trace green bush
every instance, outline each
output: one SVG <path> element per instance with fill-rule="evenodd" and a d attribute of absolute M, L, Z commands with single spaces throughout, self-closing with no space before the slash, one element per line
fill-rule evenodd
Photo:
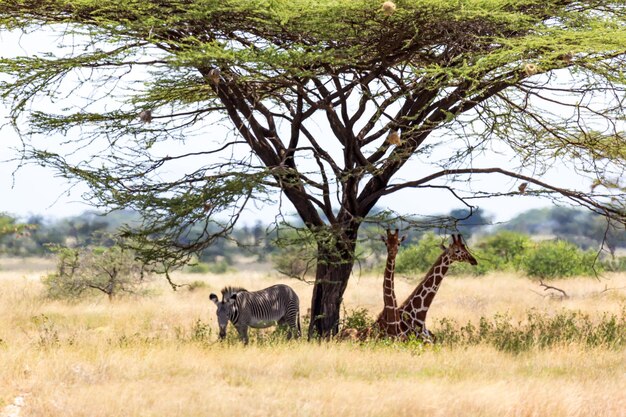
<path fill-rule="evenodd" d="M 478 248 L 484 252 L 484 256 L 488 258 L 494 270 L 509 270 L 507 269 L 517 270 L 521 268 L 524 259 L 533 245 L 529 236 L 520 233 L 509 231 L 501 231 L 496 234 L 485 237 L 482 241 L 477 244 Z"/>
<path fill-rule="evenodd" d="M 529 253 L 524 262 L 524 270 L 530 277 L 549 278 L 595 275 L 601 268 L 600 263 L 596 263 L 596 252 L 591 250 L 587 251 L 583 251 L 574 244 L 561 240 L 545 241 L 539 243 Z"/>
<path fill-rule="evenodd" d="M 472 249 L 472 253 L 478 261 L 478 265 L 474 266 L 464 263 L 456 263 L 452 265 L 450 273 L 466 275 L 468 274 L 479 275 L 483 275 L 492 271 L 516 271 L 521 269 L 525 258 L 528 254 L 532 247 L 532 242 L 529 236 L 520 233 L 508 231 L 501 231 L 495 234 L 487 236 L 477 243 Z"/>
<path fill-rule="evenodd" d="M 428 270 L 434 263 L 442 252 L 442 250 L 440 246 L 442 242 L 441 238 L 437 236 L 434 233 L 430 232 L 423 235 L 417 245 L 410 245 L 400 249 L 396 259 L 396 267 L 395 271 L 399 273 L 424 272 Z"/>
<path fill-rule="evenodd" d="M 348 328 L 355 329 L 359 331 L 362 331 L 372 327 L 374 323 L 374 319 L 369 316 L 367 309 L 363 308 L 357 308 L 351 310 L 348 312 L 344 311 L 342 322 L 342 328 Z"/>
<path fill-rule="evenodd" d="M 610 263 L 604 263 L 596 262 L 597 254 L 594 250 L 583 251 L 574 244 L 564 241 L 546 241 L 534 244 L 529 236 L 520 233 L 508 231 L 501 231 L 496 234 L 488 236 L 469 248 L 473 256 L 478 260 L 478 265 L 474 266 L 463 262 L 454 262 L 449 271 L 449 275 L 482 275 L 492 271 L 522 271 L 533 277 L 548 278 L 593 275 L 601 271 L 604 264 L 608 270 L 621 271 L 626 270 L 626 259 L 619 259 Z M 426 233 L 416 245 L 412 245 L 401 249 L 396 260 L 396 273 L 424 273 L 431 267 L 441 253 L 441 238 L 432 233 Z"/>

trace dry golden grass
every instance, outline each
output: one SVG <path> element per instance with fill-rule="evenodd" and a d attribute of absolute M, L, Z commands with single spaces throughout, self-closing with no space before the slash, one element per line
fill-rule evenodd
<path fill-rule="evenodd" d="M 446 317 L 461 321 L 475 320 L 484 315 L 491 315 L 497 312 L 509 312 L 513 318 L 523 317 L 530 308 L 540 311 L 553 311 L 557 309 L 573 309 L 592 314 L 603 312 L 618 313 L 626 303 L 626 274 L 606 274 L 598 280 L 591 278 L 552 280 L 546 283 L 564 290 L 570 297 L 562 300 L 559 292 L 553 291 L 544 291 L 537 280 L 533 280 L 510 273 L 493 273 L 483 277 L 457 277 L 451 276 L 445 278 L 429 312 L 429 321 L 442 317 Z M 380 311 L 382 304 L 382 281 L 377 277 L 368 276 L 361 278 L 356 277 L 350 282 L 346 295 L 346 304 L 349 308 L 353 306 L 360 306 L 374 313 Z M 396 293 L 399 302 L 403 302 L 423 277 L 396 277 Z"/>
<path fill-rule="evenodd" d="M 162 281 L 154 284 L 154 296 L 140 299 L 122 299 L 109 303 L 106 297 L 73 304 L 49 301 L 41 297 L 40 272 L 33 272 L 23 266 L 17 272 L 0 263 L 0 356 L 0 411 L 18 395 L 25 395 L 25 404 L 19 416 L 315 416 L 517 416 L 626 416 L 626 351 L 570 345 L 516 354 L 505 353 L 485 345 L 451 348 L 437 346 L 371 345 L 296 342 L 282 343 L 223 344 L 215 342 L 214 308 L 207 297 L 227 283 L 256 289 L 278 282 L 289 282 L 301 297 L 303 314 L 307 309 L 312 288 L 305 283 L 282 280 L 275 276 L 249 273 L 224 276 L 178 275 L 177 281 L 205 280 L 207 287 L 173 293 Z M 626 290 L 601 292 L 607 283 L 612 288 L 626 287 L 626 275 L 614 275 L 606 283 L 584 278 L 550 283 L 565 289 L 572 297 L 562 301 L 541 297 L 531 291 L 543 292 L 536 283 L 520 277 L 497 275 L 480 278 L 446 278 L 431 310 L 429 320 L 447 317 L 463 322 L 507 311 L 513 319 L 523 318 L 529 308 L 550 312 L 565 309 L 581 310 L 595 316 L 605 312 L 619 312 L 626 304 Z M 346 295 L 346 309 L 364 307 L 376 313 L 382 302 L 382 281 L 377 277 L 354 277 Z M 399 278 L 397 291 L 401 300 L 415 286 Z M 208 340 L 197 340 L 207 325 L 214 330 Z"/>

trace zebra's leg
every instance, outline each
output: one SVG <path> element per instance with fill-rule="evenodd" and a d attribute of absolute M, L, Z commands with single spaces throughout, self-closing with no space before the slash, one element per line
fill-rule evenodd
<path fill-rule="evenodd" d="M 292 302 L 287 310 L 287 314 L 285 318 L 289 327 L 290 337 L 293 336 L 298 339 L 301 335 L 300 319 L 299 304 L 296 299 L 296 302 Z"/>
<path fill-rule="evenodd" d="M 289 316 L 285 316 L 281 321 L 288 326 L 287 340 L 289 340 L 293 337 L 298 339 L 301 335 L 300 329 L 299 314 L 297 313 Z"/>
<path fill-rule="evenodd" d="M 289 325 L 290 327 L 290 331 L 293 332 L 294 336 L 297 340 L 301 335 L 300 319 L 300 315 L 298 311 L 294 316 L 290 321 Z"/>
<path fill-rule="evenodd" d="M 291 340 L 294 336 L 298 338 L 298 333 L 296 328 L 294 327 L 293 320 L 290 319 L 285 316 L 278 321 L 278 325 L 282 327 L 286 327 L 287 332 L 286 335 L 287 340 Z"/>
<path fill-rule="evenodd" d="M 243 342 L 246 346 L 247 345 L 249 341 L 248 334 L 248 326 L 244 325 L 240 326 L 237 327 L 237 328 L 240 338 Z"/>
<path fill-rule="evenodd" d="M 285 327 L 287 327 L 287 335 L 286 333 L 287 340 L 290 340 L 292 336 L 291 333 L 291 328 L 286 316 L 284 316 L 280 318 L 277 322 L 278 329 L 282 332 Z"/>

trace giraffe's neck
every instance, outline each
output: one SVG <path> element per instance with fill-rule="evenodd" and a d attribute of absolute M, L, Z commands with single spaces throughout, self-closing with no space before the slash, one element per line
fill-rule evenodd
<path fill-rule="evenodd" d="M 428 310 L 451 263 L 450 257 L 444 252 L 437 260 L 430 269 L 423 280 L 399 308 L 402 331 L 404 333 L 413 330 L 423 328 Z"/>
<path fill-rule="evenodd" d="M 399 323 L 400 319 L 394 287 L 395 259 L 396 254 L 388 254 L 383 283 L 383 291 L 384 307 L 382 312 L 378 319 L 378 323 L 382 330 L 390 336 L 395 336 L 399 334 Z"/>

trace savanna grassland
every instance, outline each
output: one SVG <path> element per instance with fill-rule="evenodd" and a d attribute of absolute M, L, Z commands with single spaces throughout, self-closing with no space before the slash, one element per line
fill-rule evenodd
<path fill-rule="evenodd" d="M 40 278 L 49 263 L 27 264 L 2 260 L 0 275 L 0 410 L 22 416 L 361 416 L 626 416 L 626 275 L 608 275 L 601 280 L 581 278 L 549 282 L 567 291 L 569 298 L 550 297 L 535 282 L 519 276 L 498 274 L 481 277 L 447 277 L 429 313 L 429 327 L 440 336 L 437 344 L 374 342 L 286 342 L 269 332 L 251 332 L 251 346 L 244 347 L 234 339 L 217 343 L 214 307 L 207 297 L 228 283 L 256 289 L 282 281 L 294 286 L 302 301 L 302 315 L 306 314 L 312 287 L 302 282 L 282 279 L 272 273 L 244 272 L 225 275 L 178 274 L 177 282 L 201 281 L 192 292 L 184 287 L 173 293 L 161 279 L 151 284 L 149 297 L 121 298 L 111 302 L 104 296 L 74 303 L 44 299 Z M 363 308 L 375 314 L 382 304 L 382 278 L 375 276 L 353 277 L 344 300 L 347 314 Z M 402 300 L 416 284 L 418 277 L 397 277 L 397 294 Z M 23 398 L 23 407 L 10 406 L 18 396 Z"/>

